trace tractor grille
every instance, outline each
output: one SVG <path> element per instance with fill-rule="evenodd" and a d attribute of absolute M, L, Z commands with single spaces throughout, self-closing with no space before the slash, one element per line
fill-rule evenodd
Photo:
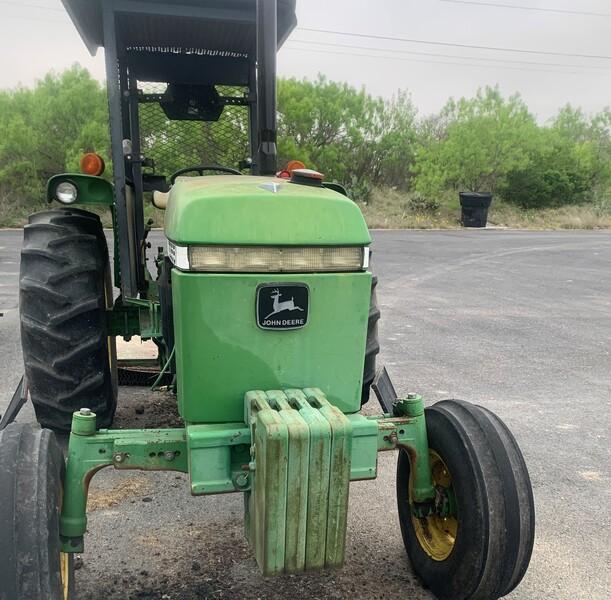
<path fill-rule="evenodd" d="M 220 165 L 237 168 L 240 161 L 250 156 L 249 141 L 248 106 L 226 105 L 218 122 L 214 122 L 169 120 L 157 102 L 146 102 L 139 105 L 142 154 L 155 161 L 155 171 L 159 174 L 168 175 L 182 168 L 194 165 Z M 242 99 L 247 92 L 246 88 L 227 86 L 215 86 L 220 96 Z M 139 82 L 138 89 L 146 95 L 165 93 L 166 83 L 157 83 Z"/>

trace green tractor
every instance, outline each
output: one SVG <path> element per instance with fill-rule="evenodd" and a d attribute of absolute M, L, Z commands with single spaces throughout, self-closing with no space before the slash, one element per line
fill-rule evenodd
<path fill-rule="evenodd" d="M 427 408 L 417 393 L 398 398 L 384 368 L 374 377 L 379 312 L 375 302 L 375 281 L 369 269 L 371 237 L 360 211 L 341 187 L 298 165 L 278 173 L 276 150 L 276 52 L 295 26 L 295 0 L 183 0 L 179 2 L 116 0 L 64 0 L 64 5 L 90 51 L 105 50 L 111 136 L 112 182 L 101 177 L 105 163 L 95 153 L 84 156 L 81 173 L 56 174 L 48 183 L 48 200 L 62 206 L 32 215 L 24 232 L 20 282 L 21 328 L 25 376 L 0 426 L 0 600 L 67 600 L 74 597 L 74 554 L 84 552 L 88 488 L 101 468 L 177 471 L 188 474 L 191 495 L 242 493 L 245 499 L 245 531 L 260 569 L 267 576 L 342 566 L 344 559 L 350 481 L 376 478 L 378 451 L 398 450 L 397 497 L 401 533 L 413 570 L 439 599 L 490 600 L 506 596 L 519 584 L 529 564 L 534 538 L 534 503 L 527 469 L 515 439 L 501 420 L 485 408 L 450 399 Z M 137 336 L 154 341 L 159 350 L 157 373 L 175 390 L 182 427 L 169 429 L 111 429 L 117 401 L 118 371 L 115 338 Z M 149 263 L 145 201 L 164 211 L 167 248 L 158 248 Z M 101 222 L 90 206 L 107 207 L 114 222 L 113 266 Z M 12 421 L 29 394 L 42 429 Z M 372 385 L 382 407 L 380 416 L 364 416 L 360 411 Z M 70 432 L 66 460 L 57 442 L 55 432 Z"/>

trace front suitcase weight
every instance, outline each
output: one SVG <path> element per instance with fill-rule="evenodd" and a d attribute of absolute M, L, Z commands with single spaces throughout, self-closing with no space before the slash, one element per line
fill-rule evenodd
<path fill-rule="evenodd" d="M 264 574 L 292 573 L 314 568 L 342 566 L 344 560 L 350 472 L 352 427 L 347 417 L 328 402 L 324 394 L 317 387 L 303 390 L 271 391 L 253 391 L 246 394 L 246 416 L 251 428 L 254 480 L 246 505 L 246 529 L 258 563 Z"/>

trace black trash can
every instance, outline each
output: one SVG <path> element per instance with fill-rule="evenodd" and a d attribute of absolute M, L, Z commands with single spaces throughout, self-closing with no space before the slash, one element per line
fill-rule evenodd
<path fill-rule="evenodd" d="M 492 194 L 488 193 L 460 192 L 459 195 L 461 207 L 461 222 L 464 227 L 468 227 L 481 228 L 486 227 L 489 208 L 492 200 Z"/>

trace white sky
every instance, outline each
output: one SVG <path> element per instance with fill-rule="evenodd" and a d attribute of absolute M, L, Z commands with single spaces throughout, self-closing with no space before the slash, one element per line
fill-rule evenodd
<path fill-rule="evenodd" d="M 391 97 L 399 88 L 409 90 L 421 114 L 438 111 L 449 97 L 472 96 L 480 86 L 499 84 L 504 93 L 520 92 L 541 122 L 547 119 L 568 102 L 582 107 L 588 112 L 595 112 L 611 104 L 611 0 L 473 0 L 477 2 L 547 9 L 540 11 L 494 7 L 438 0 L 297 0 L 299 26 L 362 34 L 482 46 L 601 56 L 610 58 L 583 58 L 485 50 L 340 36 L 296 30 L 279 56 L 279 75 L 314 78 L 320 71 L 331 79 L 346 81 L 357 87 L 364 86 L 373 94 Z M 100 50 L 97 57 L 91 58 L 62 8 L 60 0 L 0 0 L 0 88 L 16 87 L 19 83 L 28 85 L 51 69 L 62 70 L 76 61 L 91 70 L 96 77 L 103 79 L 103 61 Z M 548 9 L 600 13 L 596 16 L 552 12 Z M 323 46 L 321 42 L 369 48 L 346 48 Z M 442 57 L 408 54 L 404 52 L 418 52 L 447 55 Z M 306 45 L 292 40 L 306 40 L 317 43 Z M 553 63 L 572 66 L 552 67 Z"/>

